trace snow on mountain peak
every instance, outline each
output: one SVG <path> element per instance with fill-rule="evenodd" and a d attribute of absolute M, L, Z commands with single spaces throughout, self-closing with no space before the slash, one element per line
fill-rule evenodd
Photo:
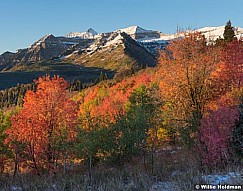
<path fill-rule="evenodd" d="M 55 38 L 55 36 L 51 34 L 48 34 L 44 36 L 30 46 L 31 47 L 33 48 L 40 45 L 40 44 L 45 42 L 47 40 Z"/>
<path fill-rule="evenodd" d="M 70 38 L 76 38 L 76 37 L 84 39 L 93 39 L 97 34 L 97 33 L 94 29 L 90 28 L 85 32 L 70 32 L 69 34 L 65 35 L 65 37 Z"/>
<path fill-rule="evenodd" d="M 123 39 L 124 39 L 122 35 L 121 34 L 121 33 L 116 34 L 115 32 L 114 35 L 112 35 L 108 38 L 106 43 L 104 47 L 107 47 L 111 45 L 116 45 L 121 44 Z"/>
<path fill-rule="evenodd" d="M 152 43 L 150 42 L 157 43 L 162 43 L 162 45 L 165 41 L 169 41 L 178 38 L 184 37 L 185 33 L 198 32 L 202 33 L 208 41 L 214 41 L 218 38 L 224 38 L 223 36 L 225 28 L 225 26 L 219 26 L 217 27 L 206 27 L 200 28 L 196 30 L 189 30 L 184 33 L 183 32 L 175 34 L 161 34 L 159 38 L 143 39 L 139 40 L 140 42 L 145 43 Z M 243 28 L 238 27 L 234 27 L 236 37 L 239 39 L 242 37 L 243 37 Z"/>
<path fill-rule="evenodd" d="M 55 36 L 51 34 L 48 34 L 42 37 L 42 38 L 37 41 L 39 41 L 43 42 L 48 39 L 51 38 L 55 37 Z"/>
<path fill-rule="evenodd" d="M 138 26 L 131 26 L 129 27 L 121 29 L 119 29 L 116 31 L 124 32 L 130 35 L 132 34 L 145 33 L 153 31 L 151 30 L 146 30 Z"/>
<path fill-rule="evenodd" d="M 217 27 L 206 27 L 195 30 L 198 32 L 201 32 L 205 37 L 206 39 L 211 40 L 215 40 L 220 37 L 221 38 L 223 38 L 224 28 L 224 26 L 221 26 Z"/>
<path fill-rule="evenodd" d="M 139 26 L 132 26 L 125 28 L 116 30 L 115 32 L 124 32 L 132 37 L 133 39 L 138 40 L 152 39 L 156 39 L 160 38 L 161 34 L 161 32 L 160 31 L 148 30 L 144 29 Z"/>
<path fill-rule="evenodd" d="M 223 38 L 224 30 L 225 30 L 225 26 L 220 26 L 218 27 L 206 27 L 199 29 L 195 30 L 199 32 L 200 32 L 204 35 L 206 39 L 215 41 L 216 39 L 220 37 Z M 239 39 L 240 38 L 243 36 L 243 28 L 235 27 L 234 28 L 236 37 Z"/>

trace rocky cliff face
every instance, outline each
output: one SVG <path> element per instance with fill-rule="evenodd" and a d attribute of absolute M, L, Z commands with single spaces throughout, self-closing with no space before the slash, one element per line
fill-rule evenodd
<path fill-rule="evenodd" d="M 7 52 L 3 53 L 0 57 L 0 71 L 6 68 L 7 67 L 12 65 L 12 61 L 14 57 L 15 54 L 10 52 Z"/>
<path fill-rule="evenodd" d="M 53 57 L 57 57 L 65 51 L 70 45 L 64 43 L 57 38 L 52 35 L 47 35 L 45 36 L 33 44 L 31 46 L 28 50 L 23 61 L 26 62 L 34 62 L 52 58 Z"/>
<path fill-rule="evenodd" d="M 28 48 L 24 49 L 20 49 L 15 53 L 13 53 L 7 52 L 1 55 L 0 56 L 0 71 L 9 69 L 10 68 L 18 64 L 24 64 L 32 62 L 36 62 L 49 59 L 57 58 L 59 57 L 67 51 L 73 50 L 73 47 L 84 47 L 91 42 L 87 40 L 79 38 L 54 37 L 56 36 L 49 34 L 51 35 L 46 35 L 34 43 Z"/>

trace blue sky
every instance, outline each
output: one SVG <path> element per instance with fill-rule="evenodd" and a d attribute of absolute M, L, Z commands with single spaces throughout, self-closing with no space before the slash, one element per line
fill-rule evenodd
<path fill-rule="evenodd" d="M 84 31 L 91 27 L 98 32 L 106 32 L 134 25 L 138 25 L 146 29 L 150 29 L 159 30 L 164 33 L 175 33 L 177 24 L 183 29 L 191 28 L 193 29 L 208 26 L 217 26 L 224 25 L 228 19 L 231 19 L 232 25 L 236 26 L 243 27 L 243 0 L 236 0 L 232 1 L 226 0 L 118 0 L 28 0 L 2 0 L 0 4 L 0 54 L 5 51 L 15 51 L 16 49 L 28 47 L 31 44 L 46 34 L 52 34 L 56 36 L 64 35 L 72 31 Z"/>

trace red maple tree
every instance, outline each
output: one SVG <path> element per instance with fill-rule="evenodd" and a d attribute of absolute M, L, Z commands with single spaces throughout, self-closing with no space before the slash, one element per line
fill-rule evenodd
<path fill-rule="evenodd" d="M 31 160 L 34 168 L 38 173 L 38 170 L 40 163 L 47 164 L 49 169 L 54 167 L 54 163 L 62 153 L 64 161 L 66 155 L 68 144 L 75 138 L 77 130 L 76 125 L 77 105 L 74 101 L 70 100 L 67 91 L 68 84 L 64 79 L 57 76 L 50 78 L 50 76 L 41 77 L 35 82 L 38 86 L 36 92 L 30 91 L 27 92 L 24 99 L 24 103 L 23 107 L 17 115 L 12 116 L 11 121 L 11 127 L 6 131 L 7 137 L 6 142 L 10 143 L 16 154 L 20 152 L 18 148 L 20 143 L 21 143 L 23 151 L 27 154 L 29 160 Z"/>

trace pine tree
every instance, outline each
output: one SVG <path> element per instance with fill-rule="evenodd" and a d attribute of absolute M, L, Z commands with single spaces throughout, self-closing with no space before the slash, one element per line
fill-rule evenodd
<path fill-rule="evenodd" d="M 4 144 L 4 141 L 6 137 L 5 133 L 6 132 L 4 131 L 10 127 L 10 118 L 13 113 L 12 111 L 4 111 L 0 109 L 0 174 L 2 174 L 4 170 L 4 166 L 5 160 L 11 156 L 11 152 L 7 145 Z"/>
<path fill-rule="evenodd" d="M 226 23 L 224 33 L 223 35 L 226 42 L 230 42 L 234 39 L 235 35 L 234 31 L 234 27 L 231 26 L 231 21 L 230 20 Z"/>

